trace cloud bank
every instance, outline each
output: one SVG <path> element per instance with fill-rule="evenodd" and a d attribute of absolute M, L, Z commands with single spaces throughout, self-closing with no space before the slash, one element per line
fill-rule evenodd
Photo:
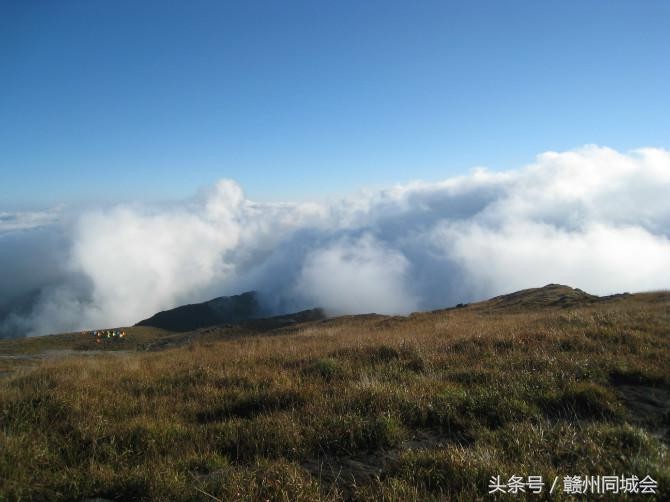
<path fill-rule="evenodd" d="M 167 206 L 122 205 L 65 216 L 60 212 L 0 214 L 0 262 L 5 280 L 0 287 L 0 337 L 33 335 L 63 331 L 132 324 L 162 309 L 255 288 L 268 308 L 279 313 L 320 305 L 333 314 L 374 312 L 402 314 L 421 309 L 438 308 L 552 282 L 565 283 L 596 294 L 670 288 L 670 151 L 648 148 L 622 153 L 605 147 L 589 146 L 572 151 L 541 153 L 531 165 L 500 173 L 478 168 L 468 174 L 435 183 L 418 182 L 378 191 L 360 193 L 329 203 L 266 204 L 249 201 L 235 182 L 224 179 L 190 199 Z"/>

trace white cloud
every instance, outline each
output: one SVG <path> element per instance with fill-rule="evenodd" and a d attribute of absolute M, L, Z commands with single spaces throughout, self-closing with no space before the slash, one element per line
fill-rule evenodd
<path fill-rule="evenodd" d="M 121 207 L 105 213 L 98 212 L 85 215 L 78 226 L 72 253 L 72 266 L 91 280 L 94 285 L 92 303 L 93 309 L 83 313 L 88 324 L 104 324 L 107 319 L 140 319 L 147 311 L 156 310 L 193 296 L 212 281 L 225 279 L 235 266 L 225 261 L 225 253 L 238 245 L 240 229 L 234 218 L 234 208 L 222 205 L 212 212 L 207 204 L 204 213 L 173 212 L 165 214 L 148 214 Z"/>
<path fill-rule="evenodd" d="M 494 229 L 476 224 L 464 225 L 446 225 L 434 232 L 434 238 L 442 244 L 446 255 L 457 262 L 480 297 L 542 285 L 551 282 L 573 285 L 601 295 L 617 292 L 661 289 L 670 287 L 670 239 L 652 234 L 643 228 L 627 226 L 622 227 L 591 224 L 573 231 L 546 224 L 525 221 Z"/>
<path fill-rule="evenodd" d="M 335 313 L 405 313 L 414 309 L 435 308 L 552 282 L 566 283 L 599 294 L 670 287 L 670 152 L 649 147 L 624 154 L 604 147 L 588 146 L 573 151 L 541 153 L 533 164 L 503 173 L 479 168 L 466 175 L 434 183 L 416 182 L 379 191 L 358 193 L 328 204 L 262 204 L 247 200 L 238 184 L 226 179 L 203 191 L 196 198 L 165 208 L 125 205 L 82 213 L 72 227 L 54 223 L 43 228 L 59 228 L 59 239 L 36 239 L 41 230 L 20 238 L 0 238 L 1 266 L 22 272 L 9 274 L 12 287 L 0 288 L 0 319 L 2 305 L 10 305 L 11 291 L 39 290 L 30 309 L 21 311 L 5 306 L 4 332 L 32 333 L 133 323 L 163 308 L 257 288 L 269 306 L 278 312 L 320 305 Z M 42 256 L 64 257 L 56 274 L 53 266 L 29 269 L 25 256 L 36 262 Z M 50 220 L 33 216 L 33 224 Z M 32 219 L 23 217 L 26 229 Z"/>
<path fill-rule="evenodd" d="M 401 252 L 386 248 L 369 234 L 356 239 L 343 238 L 325 247 L 314 250 L 306 256 L 297 284 L 297 293 L 312 299 L 318 305 L 324 305 L 332 314 L 358 314 L 378 311 L 400 313 L 409 313 L 417 307 L 416 299 L 406 292 L 405 282 L 410 264 Z"/>
<path fill-rule="evenodd" d="M 42 211 L 12 212 L 0 212 L 0 235 L 10 232 L 33 229 L 49 225 L 55 224 L 59 218 L 60 208 L 56 208 L 52 210 Z"/>

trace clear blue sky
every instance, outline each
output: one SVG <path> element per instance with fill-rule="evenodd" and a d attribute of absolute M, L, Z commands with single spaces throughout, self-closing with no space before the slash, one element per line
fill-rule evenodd
<path fill-rule="evenodd" d="M 306 199 L 416 179 L 435 180 L 461 173 L 478 164 L 503 169 L 529 162 L 539 152 L 596 143 L 623 150 L 643 146 L 670 147 L 670 1 L 561 0 L 557 1 L 281 1 L 60 1 L 0 0 L 0 209 L 95 200 L 160 199 L 185 196 L 223 176 L 239 180 L 250 197 L 263 200 Z"/>

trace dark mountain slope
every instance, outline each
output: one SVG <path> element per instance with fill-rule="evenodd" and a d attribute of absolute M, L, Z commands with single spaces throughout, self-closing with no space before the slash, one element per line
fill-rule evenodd
<path fill-rule="evenodd" d="M 160 312 L 147 319 L 138 322 L 135 326 L 147 326 L 156 327 L 172 331 L 182 332 L 215 325 L 239 322 L 268 316 L 259 304 L 256 292 L 251 291 L 238 295 L 226 297 L 220 297 L 201 303 L 184 305 L 168 310 Z"/>

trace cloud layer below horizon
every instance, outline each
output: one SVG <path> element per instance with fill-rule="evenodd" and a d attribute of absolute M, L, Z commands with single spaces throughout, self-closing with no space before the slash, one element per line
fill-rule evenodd
<path fill-rule="evenodd" d="M 0 262 L 6 278 L 0 289 L 0 338 L 132 324 L 162 309 L 252 289 L 258 290 L 267 308 L 276 314 L 320 305 L 333 314 L 374 312 L 403 314 L 418 310 L 442 307 L 552 282 L 567 284 L 597 294 L 670 288 L 670 151 L 648 148 L 622 153 L 605 147 L 587 146 L 573 151 L 541 153 L 533 164 L 501 173 L 479 168 L 468 174 L 434 183 L 418 182 L 355 195 L 326 203 L 267 204 L 249 201 L 235 181 L 222 180 L 188 200 L 160 206 L 128 204 L 71 213 L 62 208 L 52 212 L 0 213 Z"/>

